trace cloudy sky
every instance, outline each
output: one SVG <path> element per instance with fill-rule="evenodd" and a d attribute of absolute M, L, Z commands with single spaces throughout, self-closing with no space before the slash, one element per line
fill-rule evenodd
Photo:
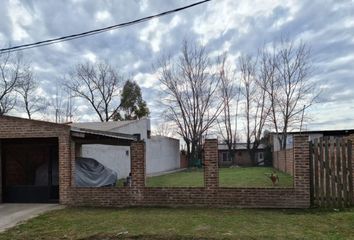
<path fill-rule="evenodd" d="M 25 58 L 31 61 L 36 77 L 41 83 L 41 93 L 50 96 L 54 94 L 63 77 L 71 71 L 76 64 L 81 62 L 107 60 L 126 76 L 135 80 L 142 87 L 143 95 L 149 106 L 153 123 L 158 121 L 161 111 L 157 102 L 159 85 L 153 71 L 152 64 L 164 53 L 177 54 L 183 39 L 189 39 L 205 45 L 208 51 L 216 54 L 227 51 L 231 57 L 241 53 L 251 54 L 258 48 L 285 34 L 290 38 L 296 40 L 301 39 L 311 46 L 314 66 L 313 78 L 324 88 L 320 103 L 311 108 L 312 121 L 306 125 L 308 129 L 331 129 L 354 128 L 354 0 L 303 0 L 281 1 L 214 0 L 208 3 L 171 15 L 140 24 L 76 40 L 23 51 Z M 198 0 L 135 0 L 95 1 L 71 0 L 59 1 L 55 0 L 37 1 L 0 0 L 0 42 L 1 46 L 24 44 L 90 30 L 136 19 L 193 3 Z M 81 104 L 77 111 L 81 121 L 95 120 L 89 108 Z"/>

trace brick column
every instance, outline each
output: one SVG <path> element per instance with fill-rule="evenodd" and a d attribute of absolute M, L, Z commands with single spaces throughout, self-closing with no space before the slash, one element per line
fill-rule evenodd
<path fill-rule="evenodd" d="M 293 141 L 294 145 L 293 149 L 294 159 L 294 186 L 296 193 L 296 201 L 299 206 L 306 208 L 310 207 L 310 159 L 308 135 L 294 135 Z"/>
<path fill-rule="evenodd" d="M 219 187 L 218 166 L 218 143 L 217 139 L 207 139 L 206 141 L 205 139 L 204 150 L 204 180 L 205 186 L 207 189 L 211 189 Z"/>
<path fill-rule="evenodd" d="M 139 188 L 144 188 L 145 186 L 146 165 L 145 156 L 145 142 L 141 141 L 137 141 L 139 142 L 133 142 L 130 147 L 131 151 L 131 165 L 132 183 L 132 187 Z"/>
<path fill-rule="evenodd" d="M 72 175 L 72 161 L 74 161 L 72 158 L 72 150 L 70 138 L 70 131 L 68 131 L 67 134 L 59 136 L 58 140 L 59 146 L 59 196 L 60 200 L 59 200 L 61 204 L 68 204 L 70 200 L 69 197 L 69 189 L 71 185 Z"/>

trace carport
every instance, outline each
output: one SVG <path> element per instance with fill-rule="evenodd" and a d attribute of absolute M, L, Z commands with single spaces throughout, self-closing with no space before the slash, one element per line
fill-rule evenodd
<path fill-rule="evenodd" d="M 43 203 L 58 202 L 59 198 L 59 174 L 58 151 L 58 138 L 26 138 L 28 139 L 17 138 L 13 139 L 3 139 L 1 142 L 1 150 L 3 185 L 3 201 L 10 203 Z"/>
<path fill-rule="evenodd" d="M 68 196 L 68 189 L 75 184 L 73 180 L 74 178 L 75 166 L 74 162 L 75 156 L 80 156 L 80 149 L 82 144 L 102 144 L 130 146 L 131 142 L 136 140 L 137 136 L 126 134 L 114 133 L 84 129 L 72 128 L 66 124 L 59 124 L 42 121 L 31 120 L 7 116 L 0 116 L 0 202 L 15 203 L 47 203 L 64 202 Z"/>

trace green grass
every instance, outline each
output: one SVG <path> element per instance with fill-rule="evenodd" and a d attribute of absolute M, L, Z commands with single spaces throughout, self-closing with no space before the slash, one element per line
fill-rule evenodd
<path fill-rule="evenodd" d="M 248 167 L 244 168 L 221 168 L 219 174 L 219 185 L 223 187 L 273 187 L 272 183 L 270 178 L 266 176 L 275 171 L 279 178 L 279 183 L 274 187 L 293 187 L 293 179 L 290 175 L 280 171 L 275 170 L 270 167 Z"/>
<path fill-rule="evenodd" d="M 203 187 L 204 185 L 204 176 L 203 169 L 189 169 L 179 172 L 171 173 L 164 175 L 156 176 L 147 178 L 147 186 L 150 187 Z"/>
<path fill-rule="evenodd" d="M 126 209 L 92 208 L 68 208 L 47 213 L 0 234 L 0 239 L 4 240 L 37 239 L 158 239 L 354 239 L 354 208 L 342 211 L 306 210 L 265 210 L 243 209 L 211 209 L 189 208 L 174 209 L 168 208 L 130 208 Z"/>
<path fill-rule="evenodd" d="M 239 167 L 240 168 L 219 168 L 219 186 L 224 187 L 273 187 L 270 179 L 265 175 L 270 173 L 274 170 L 269 167 L 247 167 L 243 168 Z M 185 171 L 147 178 L 147 186 L 150 187 L 204 187 L 203 169 L 194 170 L 190 169 Z M 280 179 L 279 184 L 275 187 L 293 187 L 293 178 L 289 175 L 282 172 L 276 171 Z"/>

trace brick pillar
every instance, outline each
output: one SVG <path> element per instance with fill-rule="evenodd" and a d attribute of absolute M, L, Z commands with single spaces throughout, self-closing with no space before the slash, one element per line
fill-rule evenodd
<path fill-rule="evenodd" d="M 211 189 L 219 187 L 218 166 L 218 143 L 217 139 L 207 139 L 206 141 L 205 139 L 204 150 L 204 180 L 205 186 L 207 189 Z"/>
<path fill-rule="evenodd" d="M 296 193 L 296 197 L 297 205 L 300 207 L 306 208 L 310 207 L 310 159 L 308 135 L 294 135 L 293 141 L 294 143 L 293 153 L 294 155 L 294 186 Z"/>
<path fill-rule="evenodd" d="M 69 189 L 71 185 L 72 175 L 72 150 L 70 138 L 70 131 L 68 131 L 67 134 L 60 135 L 58 140 L 59 146 L 59 196 L 60 200 L 59 200 L 61 204 L 68 204 L 70 200 L 69 197 Z"/>
<path fill-rule="evenodd" d="M 133 142 L 130 147 L 131 151 L 131 165 L 132 183 L 132 187 L 139 188 L 144 188 L 145 186 L 146 165 L 145 156 L 145 142 L 141 141 L 137 141 L 139 142 Z"/>

